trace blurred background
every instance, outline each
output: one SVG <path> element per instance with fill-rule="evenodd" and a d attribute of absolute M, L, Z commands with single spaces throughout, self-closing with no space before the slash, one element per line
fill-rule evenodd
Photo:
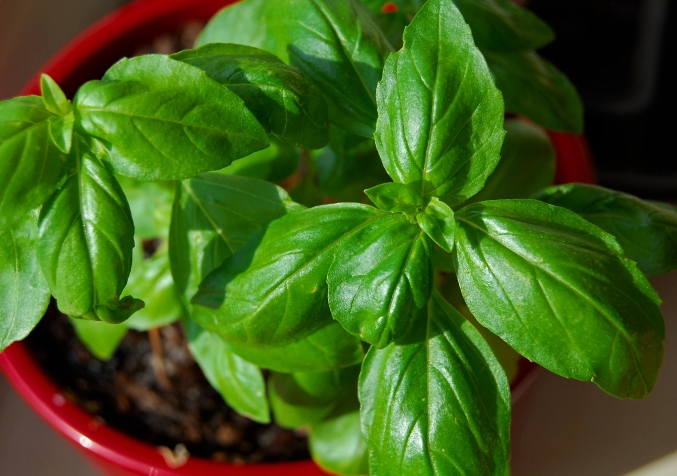
<path fill-rule="evenodd" d="M 675 70 L 668 69 L 668 56 L 674 57 L 676 4 L 665 0 L 521 0 L 555 29 L 558 39 L 541 53 L 569 75 L 580 91 L 586 106 L 586 131 L 601 184 L 647 198 L 677 200 L 677 158 L 671 143 L 676 131 Z M 664 301 L 663 307 L 668 333 L 664 365 L 655 391 L 644 401 L 619 401 L 604 394 L 593 385 L 563 379 L 543 371 L 514 408 L 513 439 L 513 476 L 677 476 L 677 291 L 677 273 L 651 280 Z M 13 97 L 50 57 L 78 33 L 126 1 L 122 0 L 0 0 L 0 100 Z M 80 476 L 96 474 L 64 442 L 33 414 L 0 376 L 0 476 Z"/>

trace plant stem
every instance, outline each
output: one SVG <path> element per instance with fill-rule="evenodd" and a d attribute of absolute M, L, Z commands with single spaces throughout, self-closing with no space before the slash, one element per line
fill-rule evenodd
<path fill-rule="evenodd" d="M 148 333 L 152 351 L 152 358 L 151 362 L 157 384 L 163 389 L 167 390 L 171 388 L 171 383 L 167 376 L 165 371 L 162 339 L 159 328 L 152 328 L 148 330 Z"/>

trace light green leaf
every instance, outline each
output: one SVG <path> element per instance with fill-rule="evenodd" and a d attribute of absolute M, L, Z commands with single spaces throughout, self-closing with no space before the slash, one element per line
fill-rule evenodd
<path fill-rule="evenodd" d="M 315 149 L 325 146 L 329 140 L 327 106 L 320 92 L 305 80 L 301 72 L 296 68 L 285 64 L 275 56 L 260 49 L 242 45 L 218 43 L 212 43 L 194 50 L 188 50 L 172 55 L 172 58 L 200 68 L 206 72 L 208 76 L 238 95 L 268 133 L 304 148 Z"/>
<path fill-rule="evenodd" d="M 49 132 L 49 119 L 55 116 L 46 109 L 41 98 L 36 96 L 27 96 L 0 102 L 0 178 L 0 231 L 7 229 L 32 210 L 42 205 L 57 188 L 65 172 L 65 156 L 52 141 Z"/>
<path fill-rule="evenodd" d="M 372 475 L 436 475 L 443 476 L 455 474 L 504 476 L 509 455 L 510 417 L 510 390 L 505 374 L 486 343 L 477 330 L 434 291 L 426 311 L 422 312 L 414 334 L 406 345 L 393 344 L 382 350 L 372 347 L 364 361 L 359 387 L 363 431 L 370 451 L 369 470 Z"/>
<path fill-rule="evenodd" d="M 564 74 L 553 65 L 532 51 L 498 52 L 484 49 L 483 53 L 496 81 L 496 86 L 502 91 L 507 111 L 526 116 L 538 124 L 552 130 L 576 133 L 581 133 L 583 129 L 583 104 L 575 88 Z"/>
<path fill-rule="evenodd" d="M 281 141 L 275 138 L 271 138 L 271 143 L 270 147 L 234 162 L 229 166 L 217 172 L 221 173 L 256 178 L 273 182 L 279 182 L 289 177 L 296 172 L 299 166 L 300 158 L 300 152 L 298 148 L 286 142 Z"/>
<path fill-rule="evenodd" d="M 633 262 L 628 260 L 614 238 L 570 211 L 534 200 L 498 200 L 473 204 L 456 213 L 457 227 L 455 253 L 459 283 L 467 305 L 477 320 L 527 358 L 563 376 L 583 380 L 591 380 L 606 392 L 619 397 L 640 398 L 647 395 L 654 384 L 663 356 L 664 323 L 658 307 L 660 299 Z"/>
<path fill-rule="evenodd" d="M 69 316 L 116 323 L 125 320 L 143 306 L 143 302 L 128 296 L 120 300 L 120 294 L 125 286 L 131 268 L 134 226 L 128 204 L 119 184 L 82 139 L 78 138 L 73 145 L 72 155 L 77 167 L 77 172 L 68 178 L 64 185 L 42 208 L 39 221 L 38 259 L 52 294 L 56 298 L 59 309 Z"/>
<path fill-rule="evenodd" d="M 528 124 L 521 120 L 510 119 L 505 122 L 507 132 L 501 153 L 501 159 L 497 167 L 489 177 L 483 189 L 469 200 L 467 204 L 494 199 L 531 198 L 537 192 L 553 183 L 555 172 L 555 151 L 547 135 L 542 129 Z"/>
<path fill-rule="evenodd" d="M 386 169 L 395 182 L 418 185 L 424 197 L 442 197 L 450 205 L 459 204 L 479 191 L 498 162 L 503 135 L 503 102 L 480 51 L 475 47 L 470 30 L 451 0 L 429 0 L 419 12 L 405 32 L 405 47 L 388 58 L 377 94 L 379 115 L 375 136 L 376 144 Z"/>
<path fill-rule="evenodd" d="M 53 116 L 48 119 L 49 127 L 49 132 L 50 138 L 60 151 L 66 154 L 69 153 L 72 145 L 74 121 L 74 113 L 70 113 L 65 116 Z"/>
<path fill-rule="evenodd" d="M 252 240 L 206 278 L 191 303 L 203 306 L 194 316 L 198 323 L 233 342 L 259 346 L 280 346 L 295 342 L 327 325 L 332 321 L 327 300 L 326 276 L 336 251 L 349 237 L 379 218 L 384 213 L 374 208 L 358 204 L 339 204 L 318 207 L 286 215 L 272 222 L 258 239 Z"/>
<path fill-rule="evenodd" d="M 42 74 L 40 83 L 43 102 L 46 109 L 53 114 L 61 116 L 67 116 L 72 110 L 72 105 L 56 82 L 49 76 L 45 74 Z"/>
<path fill-rule="evenodd" d="M 270 417 L 263 376 L 259 368 L 231 352 L 223 340 L 191 321 L 184 321 L 189 349 L 210 383 L 222 396 L 228 405 L 241 414 L 261 423 L 270 423 Z"/>
<path fill-rule="evenodd" d="M 333 262 L 327 274 L 329 304 L 333 318 L 340 322 L 346 331 L 375 346 L 381 348 L 406 334 L 410 327 L 412 316 L 426 306 L 432 287 L 432 243 L 422 230 L 403 214 L 385 214 L 355 232 L 337 248 Z"/>
<path fill-rule="evenodd" d="M 93 81 L 85 84 L 76 94 L 76 127 L 106 142 L 111 155 L 109 161 L 115 173 L 143 180 L 184 179 L 199 173 L 223 168 L 235 160 L 267 147 L 269 143 L 266 133 L 239 97 L 211 79 L 200 69 L 162 55 L 147 55 L 120 61 L 107 72 L 102 81 Z"/>
<path fill-rule="evenodd" d="M 453 247 L 455 228 L 454 214 L 450 207 L 435 197 L 434 196 L 424 210 L 416 215 L 416 219 L 419 225 L 432 240 L 446 252 L 450 253 Z"/>
<path fill-rule="evenodd" d="M 135 227 L 135 237 L 148 240 L 161 239 L 167 239 L 169 231 L 169 225 L 171 220 L 173 191 L 173 182 L 145 182 L 121 176 L 115 177 L 120 184 L 130 206 Z"/>
<path fill-rule="evenodd" d="M 49 305 L 50 293 L 37 261 L 36 252 L 37 224 L 37 212 L 31 212 L 9 229 L 0 232 L 0 295 L 0 352 L 13 342 L 24 339 L 40 320 Z"/>
<path fill-rule="evenodd" d="M 232 43 L 250 46 L 273 52 L 275 48 L 275 44 L 268 34 L 268 28 L 264 19 L 269 6 L 272 2 L 268 0 L 243 0 L 227 6 L 220 10 L 209 22 L 203 30 L 197 40 L 196 45 L 198 47 L 211 43 Z"/>
<path fill-rule="evenodd" d="M 95 321 L 73 318 L 69 318 L 78 338 L 91 353 L 99 360 L 108 360 L 112 358 L 120 343 L 128 331 L 128 327 L 126 323 L 112 324 L 100 321 Z"/>
<path fill-rule="evenodd" d="M 382 210 L 392 212 L 403 212 L 410 216 L 414 216 L 418 210 L 423 207 L 424 201 L 420 189 L 412 184 L 406 184 L 389 182 L 381 184 L 363 191 L 375 205 Z"/>
<path fill-rule="evenodd" d="M 677 208 L 661 203 L 642 200 L 634 196 L 592 185 L 576 184 L 568 184 L 547 189 L 537 198 L 548 203 L 569 209 L 605 231 L 615 236 L 627 257 L 637 262 L 639 269 L 646 275 L 659 275 L 677 268 Z"/>

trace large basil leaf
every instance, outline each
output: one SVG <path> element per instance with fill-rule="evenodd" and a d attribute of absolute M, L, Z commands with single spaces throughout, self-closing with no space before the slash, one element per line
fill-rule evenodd
<path fill-rule="evenodd" d="M 376 86 L 381 77 L 385 57 L 392 49 L 367 8 L 358 0 L 282 0 L 269 3 L 266 19 L 267 26 L 276 43 L 275 53 L 282 59 L 299 68 L 308 80 L 315 84 L 325 95 L 329 109 L 330 119 L 333 123 L 356 134 L 370 137 L 373 133 L 377 117 L 376 98 Z"/>
<path fill-rule="evenodd" d="M 75 97 L 76 126 L 93 136 L 105 141 L 111 154 L 110 163 L 115 173 L 143 180 L 184 179 L 201 172 L 224 168 L 235 160 L 267 147 L 269 142 L 265 131 L 239 97 L 208 77 L 201 69 L 161 55 L 148 55 L 120 61 L 107 72 L 102 81 L 94 81 L 84 84 Z"/>
<path fill-rule="evenodd" d="M 473 203 L 486 200 L 497 199 L 530 198 L 535 194 L 553 183 L 555 172 L 555 151 L 546 133 L 541 129 L 516 119 L 511 119 L 504 122 L 507 132 L 501 152 L 501 159 L 497 167 L 489 177 L 483 189 L 466 203 Z"/>
<path fill-rule="evenodd" d="M 608 393 L 620 397 L 640 398 L 648 394 L 655 382 L 663 355 L 664 323 L 658 307 L 660 300 L 634 262 L 625 258 L 621 248 L 613 237 L 568 210 L 534 200 L 499 200 L 473 204 L 456 213 L 457 227 L 455 254 L 459 283 L 467 305 L 479 322 L 504 340 L 524 356 L 563 376 L 594 382 Z"/>
<path fill-rule="evenodd" d="M 338 204 L 318 207 L 286 215 L 272 222 L 259 239 L 252 240 L 206 278 L 191 303 L 203 306 L 194 316 L 201 325 L 222 335 L 230 341 L 253 345 L 281 346 L 297 341 L 327 325 L 331 320 L 327 297 L 326 277 L 336 250 L 349 237 L 380 217 L 384 213 L 372 207 L 358 204 Z"/>
<path fill-rule="evenodd" d="M 80 342 L 99 360 L 108 360 L 112 358 L 120 343 L 128 331 L 127 323 L 111 324 L 105 322 L 88 320 L 76 318 L 70 318 L 70 321 Z"/>
<path fill-rule="evenodd" d="M 333 316 L 348 332 L 381 349 L 408 331 L 411 324 L 411 316 L 427 305 L 432 286 L 432 243 L 425 233 L 403 214 L 387 214 L 358 230 L 342 242 L 336 251 L 334 259 L 327 276 L 329 304 Z"/>
<path fill-rule="evenodd" d="M 274 52 L 276 43 L 270 38 L 265 18 L 268 7 L 273 3 L 269 0 L 243 0 L 236 3 L 226 6 L 215 15 L 204 28 L 196 42 L 197 47 L 212 43 L 232 43 L 246 45 Z"/>
<path fill-rule="evenodd" d="M 493 74 L 498 88 L 502 91 L 505 102 L 505 110 L 526 116 L 535 122 L 551 130 L 579 133 L 583 131 L 583 104 L 575 88 L 564 74 L 553 65 L 532 51 L 501 52 L 484 49 L 482 51 Z"/>
<path fill-rule="evenodd" d="M 636 262 L 640 270 L 647 275 L 659 275 L 677 268 L 677 209 L 669 205 L 655 202 L 645 201 L 633 196 L 592 185 L 568 184 L 547 189 L 537 198 L 548 203 L 569 209 L 609 233 L 615 236 L 627 256 Z"/>
<path fill-rule="evenodd" d="M 329 140 L 327 106 L 320 92 L 305 80 L 301 72 L 296 68 L 285 64 L 275 56 L 260 49 L 242 45 L 217 43 L 174 54 L 172 58 L 200 68 L 211 78 L 223 85 L 244 100 L 246 106 L 254 115 L 267 132 L 282 139 L 289 141 L 300 147 L 312 149 L 323 147 Z"/>
<path fill-rule="evenodd" d="M 28 214 L 11 228 L 0 232 L 0 292 L 0 352 L 15 341 L 22 340 L 37 324 L 45 312 L 50 299 L 50 292 L 37 261 L 36 250 L 37 226 L 37 213 L 33 212 Z"/>
<path fill-rule="evenodd" d="M 271 420 L 266 395 L 264 378 L 259 368 L 231 352 L 224 341 L 214 334 L 204 329 L 190 320 L 185 320 L 185 326 L 189 349 L 211 385 L 220 393 L 228 405 L 241 414 L 261 423 L 267 423 Z"/>
<path fill-rule="evenodd" d="M 36 96 L 28 96 L 0 102 L 0 230 L 6 230 L 33 209 L 43 204 L 56 189 L 64 173 L 65 156 L 51 140 L 49 132 L 49 119 L 56 116 L 47 110 L 41 98 Z"/>
<path fill-rule="evenodd" d="M 302 206 L 293 202 L 282 188 L 265 181 L 251 178 L 212 173 L 205 173 L 177 185 L 170 234 L 170 254 L 172 271 L 178 292 L 188 300 L 197 291 L 200 281 L 271 221 L 293 211 L 303 210 Z"/>
<path fill-rule="evenodd" d="M 275 138 L 271 138 L 271 143 L 270 147 L 234 162 L 229 166 L 217 172 L 232 175 L 236 175 L 261 179 L 273 182 L 278 182 L 286 179 L 296 172 L 299 166 L 300 160 L 300 150 L 296 147 L 289 143 L 281 141 Z"/>
<path fill-rule="evenodd" d="M 477 330 L 435 291 L 410 340 L 406 345 L 393 344 L 382 350 L 372 347 L 366 355 L 360 380 L 360 396 L 363 431 L 370 451 L 370 473 L 374 475 L 442 475 L 459 474 L 504 476 L 509 455 L 510 409 L 510 389 L 502 368 Z"/>
<path fill-rule="evenodd" d="M 143 306 L 143 302 L 128 296 L 120 300 L 120 294 L 125 286 L 131 269 L 134 227 L 128 203 L 117 181 L 82 139 L 76 138 L 72 152 L 78 171 L 68 178 L 63 187 L 50 198 L 42 208 L 39 221 L 38 258 L 51 292 L 57 300 L 59 310 L 70 316 L 116 323 L 125 320 Z"/>
<path fill-rule="evenodd" d="M 470 30 L 451 0 L 429 0 L 419 12 L 405 32 L 405 47 L 388 58 L 377 94 L 379 115 L 375 136 L 376 144 L 386 169 L 395 182 L 418 184 L 425 197 L 444 197 L 449 206 L 461 203 L 480 190 L 498 162 L 503 135 L 503 102 L 480 51 L 475 47 Z"/>

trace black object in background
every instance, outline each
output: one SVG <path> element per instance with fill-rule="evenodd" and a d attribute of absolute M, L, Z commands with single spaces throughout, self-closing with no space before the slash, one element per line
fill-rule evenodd
<path fill-rule="evenodd" d="M 556 41 L 542 50 L 542 54 L 567 74 L 580 91 L 586 108 L 585 129 L 598 170 L 599 184 L 649 198 L 677 199 L 677 133 L 676 68 L 670 68 L 669 61 L 674 58 L 676 4 L 668 0 L 531 0 L 527 6 L 552 26 L 557 35 Z"/>

